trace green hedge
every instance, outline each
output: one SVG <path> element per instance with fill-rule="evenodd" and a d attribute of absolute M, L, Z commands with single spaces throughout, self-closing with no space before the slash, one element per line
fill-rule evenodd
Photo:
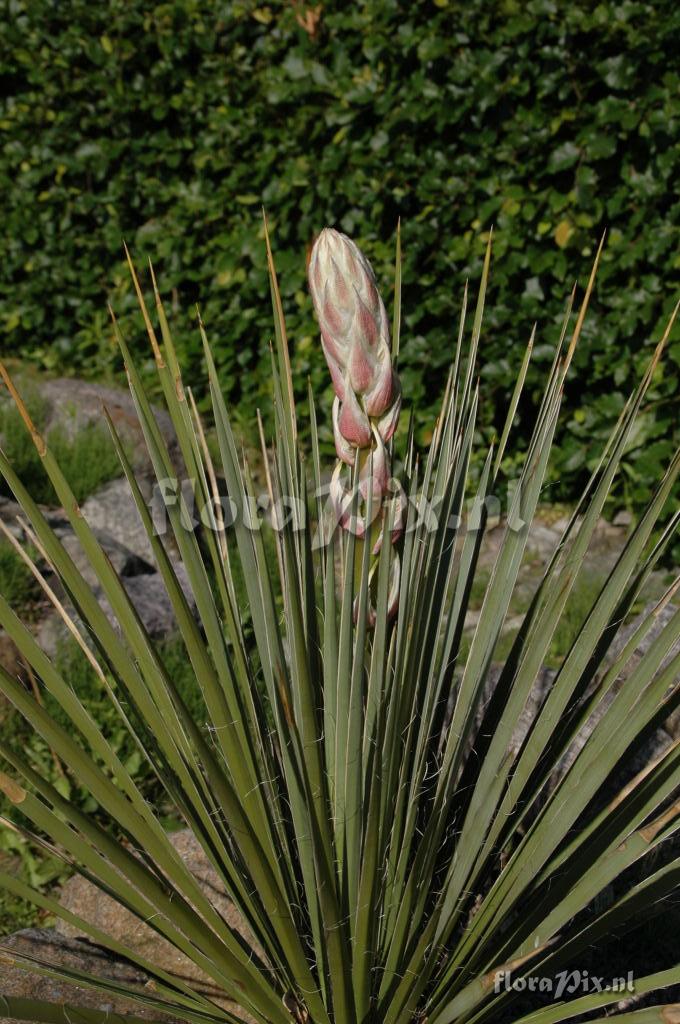
<path fill-rule="evenodd" d="M 124 236 L 140 264 L 151 255 L 170 300 L 184 358 L 199 379 L 200 358 L 192 306 L 200 299 L 228 395 L 247 423 L 268 400 L 267 349 L 271 328 L 260 216 L 262 202 L 270 217 L 301 394 L 309 373 L 318 391 L 327 383 L 304 283 L 304 253 L 316 230 L 329 222 L 352 234 L 366 248 L 389 295 L 396 220 L 402 218 L 405 256 L 402 372 L 407 398 L 419 404 L 419 429 L 425 433 L 453 343 L 464 280 L 477 281 L 487 230 L 495 225 L 495 256 L 482 351 L 482 424 L 489 433 L 499 424 L 532 322 L 538 320 L 538 344 L 518 433 L 525 437 L 572 281 L 585 279 L 600 233 L 610 229 L 592 315 L 587 323 L 568 394 L 564 437 L 548 499 L 577 494 L 586 467 L 636 379 L 677 296 L 680 153 L 678 148 L 680 7 L 672 1 L 443 0 L 301 3 L 111 0 L 106 5 L 76 0 L 8 0 L 4 51 L 0 199 L 4 241 L 0 272 L 0 343 L 4 352 L 33 359 L 54 370 L 102 374 L 119 371 L 104 308 L 108 297 L 145 351 L 120 245 Z M 624 473 L 617 499 L 637 508 L 678 439 L 677 386 L 680 346 L 677 330 Z"/>

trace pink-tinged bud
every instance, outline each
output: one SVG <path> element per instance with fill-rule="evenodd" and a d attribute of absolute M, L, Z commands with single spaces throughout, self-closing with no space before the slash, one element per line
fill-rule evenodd
<path fill-rule="evenodd" d="M 352 389 L 359 394 L 364 395 L 375 387 L 376 370 L 376 362 L 372 354 L 365 347 L 363 341 L 359 336 L 357 342 L 351 346 L 348 358 L 348 376 Z"/>
<path fill-rule="evenodd" d="M 368 349 L 374 349 L 383 341 L 388 342 L 387 317 L 375 283 L 375 278 L 370 264 L 353 241 L 340 232 L 327 227 L 318 236 L 311 254 L 308 274 L 311 293 L 322 331 L 330 337 L 336 350 L 335 356 L 341 363 L 347 356 L 352 340 L 349 336 L 350 332 L 360 335 Z"/>
<path fill-rule="evenodd" d="M 370 422 L 367 415 L 360 406 L 356 396 L 350 387 L 346 389 L 345 399 L 341 404 L 338 417 L 338 426 L 341 433 L 346 440 L 357 447 L 364 448 L 370 445 L 372 434 Z"/>
<path fill-rule="evenodd" d="M 393 378 L 394 385 L 393 398 L 393 404 L 379 421 L 378 426 L 378 430 L 384 442 L 389 441 L 396 429 L 398 422 L 401 409 L 402 398 L 401 397 L 401 388 L 396 374 Z"/>
<path fill-rule="evenodd" d="M 368 519 L 368 511 L 364 505 L 366 515 L 357 512 L 353 517 L 352 513 L 353 501 L 352 488 L 346 486 L 342 479 L 344 467 L 340 462 L 334 470 L 329 487 L 329 495 L 336 522 L 345 530 L 352 532 L 357 538 L 362 539 L 366 536 L 367 529 L 381 514 L 381 506 L 379 496 L 373 503 L 370 523 Z M 368 492 L 368 481 L 366 481 L 366 495 Z M 362 485 L 360 483 L 360 494 Z"/>
<path fill-rule="evenodd" d="M 330 347 L 322 337 L 322 346 L 327 363 L 330 371 L 334 389 L 337 397 L 341 400 L 344 400 L 345 392 L 345 385 L 343 376 L 343 372 L 340 365 L 334 357 L 330 353 Z"/>
<path fill-rule="evenodd" d="M 342 463 L 338 463 L 333 473 L 330 484 L 329 491 L 330 502 L 334 513 L 335 519 L 342 529 L 349 530 L 354 526 L 357 535 L 363 537 L 365 533 L 365 523 L 362 519 L 361 524 L 352 524 L 352 496 L 351 491 L 344 487 L 341 477 L 343 469 Z"/>
<path fill-rule="evenodd" d="M 336 396 L 333 403 L 332 412 L 333 431 L 336 450 L 339 459 L 346 464 L 350 466 L 354 466 L 356 449 L 346 440 L 341 431 L 339 421 L 341 406 L 340 399 Z"/>
<path fill-rule="evenodd" d="M 386 312 L 376 286 L 374 274 L 368 261 L 353 241 L 339 231 L 328 228 L 321 232 L 313 247 L 308 274 L 311 294 L 321 329 L 326 357 L 332 359 L 342 371 L 339 380 L 336 367 L 330 366 L 336 392 L 341 397 L 342 380 L 348 378 L 358 395 L 376 390 L 380 368 L 390 362 L 389 330 Z"/>
<path fill-rule="evenodd" d="M 392 368 L 387 315 L 376 286 L 372 267 L 353 241 L 340 232 L 327 228 L 321 232 L 313 247 L 308 274 L 311 293 L 321 330 L 323 351 L 328 364 L 335 392 L 343 405 L 334 422 L 338 455 L 350 465 L 349 456 L 337 437 L 338 431 L 351 446 L 363 448 L 370 444 L 368 419 L 380 418 L 379 431 L 385 442 L 395 431 L 400 408 L 400 389 L 398 380 Z"/>
<path fill-rule="evenodd" d="M 394 375 L 389 358 L 384 358 L 381 362 L 377 362 L 372 385 L 364 394 L 365 408 L 370 417 L 379 417 L 386 413 L 394 400 L 395 387 L 394 382 Z"/>
<path fill-rule="evenodd" d="M 374 506 L 380 503 L 388 487 L 390 475 L 389 468 L 389 460 L 385 446 L 375 426 L 373 429 L 376 445 L 371 454 L 362 467 L 359 478 L 359 488 L 362 496 L 367 502 L 369 491 L 372 491 Z"/>

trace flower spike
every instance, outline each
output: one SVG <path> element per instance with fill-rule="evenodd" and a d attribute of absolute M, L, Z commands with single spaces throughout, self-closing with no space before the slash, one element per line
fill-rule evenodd
<path fill-rule="evenodd" d="M 334 229 L 326 228 L 319 235 L 312 250 L 309 267 L 309 285 L 321 332 L 322 347 L 328 364 L 335 393 L 332 417 L 335 446 L 339 461 L 333 476 L 331 498 L 338 521 L 343 529 L 353 529 L 362 539 L 373 529 L 370 541 L 374 557 L 381 548 L 391 483 L 390 460 L 386 445 L 396 429 L 401 407 L 401 386 L 392 365 L 388 320 L 370 263 L 352 240 Z M 359 453 L 359 487 L 362 500 L 366 504 L 370 491 L 373 505 L 372 525 L 366 522 L 367 516 L 350 516 L 351 492 L 342 481 L 343 467 L 355 465 Z M 403 529 L 403 509 L 400 504 L 391 539 L 394 543 Z M 391 594 L 390 607 L 392 613 L 396 612 L 396 600 Z"/>

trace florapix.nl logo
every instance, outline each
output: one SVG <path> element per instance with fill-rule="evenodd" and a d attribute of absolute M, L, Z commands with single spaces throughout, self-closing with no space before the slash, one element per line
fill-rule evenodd
<path fill-rule="evenodd" d="M 511 972 L 500 970 L 494 975 L 494 991 L 497 995 L 502 992 L 531 992 L 550 993 L 556 1001 L 567 995 L 612 992 L 631 993 L 635 991 L 634 982 L 634 974 L 631 970 L 625 976 L 608 979 L 604 976 L 598 976 L 586 970 L 561 971 L 553 976 L 525 975 L 513 977 Z"/>

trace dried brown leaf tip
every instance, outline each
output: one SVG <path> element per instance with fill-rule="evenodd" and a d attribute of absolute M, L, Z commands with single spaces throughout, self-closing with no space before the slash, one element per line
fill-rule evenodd
<path fill-rule="evenodd" d="M 0 789 L 13 804 L 17 805 L 23 802 L 27 796 L 26 790 L 4 773 L 0 771 Z"/>

